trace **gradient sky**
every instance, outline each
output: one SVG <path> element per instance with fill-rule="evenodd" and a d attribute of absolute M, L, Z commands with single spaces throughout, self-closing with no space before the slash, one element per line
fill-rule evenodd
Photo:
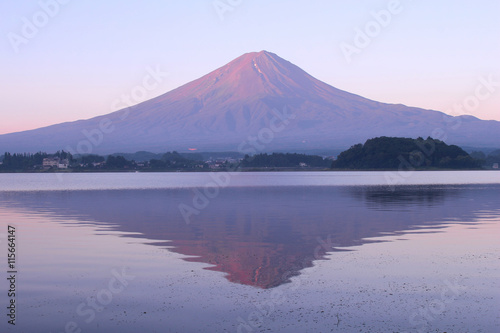
<path fill-rule="evenodd" d="M 62 122 L 89 118 L 116 110 L 118 99 L 140 87 L 149 70 L 156 68 L 167 73 L 144 97 L 148 100 L 210 72 L 244 53 L 263 50 L 272 52 L 297 65 L 315 77 L 335 87 L 375 100 L 437 110 L 452 114 L 471 114 L 483 119 L 500 120 L 500 86 L 485 87 L 481 79 L 500 82 L 500 0 L 397 1 L 400 5 L 385 26 L 376 23 L 373 12 L 387 11 L 392 1 L 302 0 L 234 0 L 146 1 L 108 0 L 104 1 L 48 0 L 0 1 L 2 17 L 0 24 L 0 107 L 1 113 L 0 134 L 36 128 Z M 357 28 L 363 31 L 368 27 L 372 36 L 368 45 L 356 43 Z M 359 49 L 347 60 L 340 46 L 348 44 Z M 453 105 L 469 102 L 468 109 L 453 111 Z M 477 88 L 482 96 L 478 104 L 474 101 Z M 35 32 L 26 27 L 31 24 L 37 24 Z M 43 12 L 42 6 L 49 8 L 50 16 Z"/>

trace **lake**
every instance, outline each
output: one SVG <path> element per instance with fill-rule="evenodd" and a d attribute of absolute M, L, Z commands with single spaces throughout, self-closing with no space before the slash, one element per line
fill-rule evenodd
<path fill-rule="evenodd" d="M 440 171 L 436 172 L 254 172 L 232 173 L 113 173 L 71 174 L 0 174 L 0 243 L 4 278 L 0 280 L 2 311 L 0 332 L 391 332 L 495 332 L 500 326 L 500 279 L 500 171 Z M 7 264 L 9 230 L 15 230 L 15 264 L 10 269 Z M 11 299 L 15 301 L 15 326 L 8 324 Z M 6 296 L 14 280 L 15 296 Z"/>

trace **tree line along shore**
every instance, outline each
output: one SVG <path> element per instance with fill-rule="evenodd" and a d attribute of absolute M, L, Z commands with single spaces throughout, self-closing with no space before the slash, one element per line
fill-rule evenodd
<path fill-rule="evenodd" d="M 500 149 L 491 151 L 487 154 L 480 151 L 467 152 L 455 145 L 448 145 L 442 141 L 430 138 L 425 139 L 421 138 L 413 139 L 409 138 L 380 137 L 367 140 L 364 144 L 357 144 L 342 152 L 337 156 L 324 156 L 293 153 L 261 153 L 250 156 L 233 152 L 223 153 L 179 153 L 175 151 L 162 154 L 139 152 L 132 154 L 113 154 L 105 156 L 95 154 L 79 155 L 74 156 L 68 152 L 62 151 L 50 154 L 44 152 L 16 154 L 6 152 L 0 158 L 0 172 L 105 172 L 128 171 L 200 171 L 237 170 L 244 171 L 277 170 L 427 170 L 464 170 L 497 169 L 500 162 Z"/>

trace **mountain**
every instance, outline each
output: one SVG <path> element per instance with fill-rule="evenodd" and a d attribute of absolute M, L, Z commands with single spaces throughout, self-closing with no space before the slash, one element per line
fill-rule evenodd
<path fill-rule="evenodd" d="M 87 191 L 69 191 L 63 195 L 58 191 L 32 192 L 0 192 L 0 209 L 7 213 L 43 214 L 47 227 L 64 219 L 74 227 L 82 224 L 88 227 L 94 225 L 100 231 L 119 237 L 135 238 L 138 242 L 158 247 L 159 252 L 171 251 L 180 254 L 186 261 L 203 263 L 206 269 L 221 272 L 232 282 L 267 289 L 289 282 L 291 277 L 306 273 L 302 282 L 315 281 L 314 271 L 305 269 L 317 264 L 316 260 L 329 259 L 336 262 L 338 251 L 353 250 L 364 244 L 385 241 L 379 236 L 399 235 L 399 242 L 405 233 L 423 233 L 442 232 L 447 225 L 466 220 L 470 228 L 484 220 L 484 216 L 498 207 L 498 186 L 479 186 L 427 187 L 396 187 L 393 191 L 378 187 L 328 187 L 319 186 L 290 188 L 286 187 L 262 188 L 256 187 L 238 188 L 230 187 L 221 189 L 220 194 L 201 214 L 193 217 L 192 223 L 187 224 L 179 213 L 178 204 L 193 200 L 191 190 L 177 189 L 173 190 Z M 165 255 L 165 260 L 156 262 L 157 267 L 165 272 L 165 285 L 170 284 L 174 257 Z M 331 265 L 332 269 L 344 269 L 341 262 Z M 197 270 L 201 265 L 194 265 L 189 269 Z"/>
<path fill-rule="evenodd" d="M 262 51 L 244 54 L 226 65 L 200 78 L 162 95 L 134 106 L 92 119 L 63 123 L 28 131 L 0 135 L 0 151 L 21 152 L 68 150 L 73 153 L 95 153 L 132 152 L 143 150 L 158 152 L 193 149 L 204 151 L 238 151 L 244 153 L 251 153 L 263 151 L 305 151 L 309 149 L 341 149 L 373 137 L 384 136 L 424 137 L 431 136 L 451 144 L 484 147 L 497 146 L 500 141 L 500 121 L 486 121 L 470 116 L 453 117 L 440 112 L 401 105 L 380 103 L 335 88 L 313 77 L 295 65 L 270 52 Z"/>

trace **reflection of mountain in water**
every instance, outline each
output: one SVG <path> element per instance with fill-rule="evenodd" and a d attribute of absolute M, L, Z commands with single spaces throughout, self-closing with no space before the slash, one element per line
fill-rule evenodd
<path fill-rule="evenodd" d="M 208 269 L 225 272 L 229 281 L 264 288 L 270 288 L 288 282 L 289 277 L 296 275 L 304 268 L 312 266 L 314 260 L 322 259 L 326 252 L 336 251 L 331 246 L 344 247 L 367 243 L 364 239 L 421 227 L 439 227 L 447 221 L 475 222 L 479 216 L 498 209 L 497 201 L 499 186 L 399 187 L 394 191 L 380 187 L 280 187 L 258 188 L 229 188 L 222 190 L 198 216 L 193 216 L 192 221 L 188 226 L 179 213 L 178 205 L 182 203 L 191 204 L 193 190 L 74 191 L 70 192 L 0 193 L 0 206 L 16 206 L 30 211 L 47 212 L 54 216 L 110 224 L 119 231 L 141 233 L 138 237 L 155 240 L 158 246 L 169 245 L 171 250 L 190 257 L 185 260 L 212 264 Z"/>

